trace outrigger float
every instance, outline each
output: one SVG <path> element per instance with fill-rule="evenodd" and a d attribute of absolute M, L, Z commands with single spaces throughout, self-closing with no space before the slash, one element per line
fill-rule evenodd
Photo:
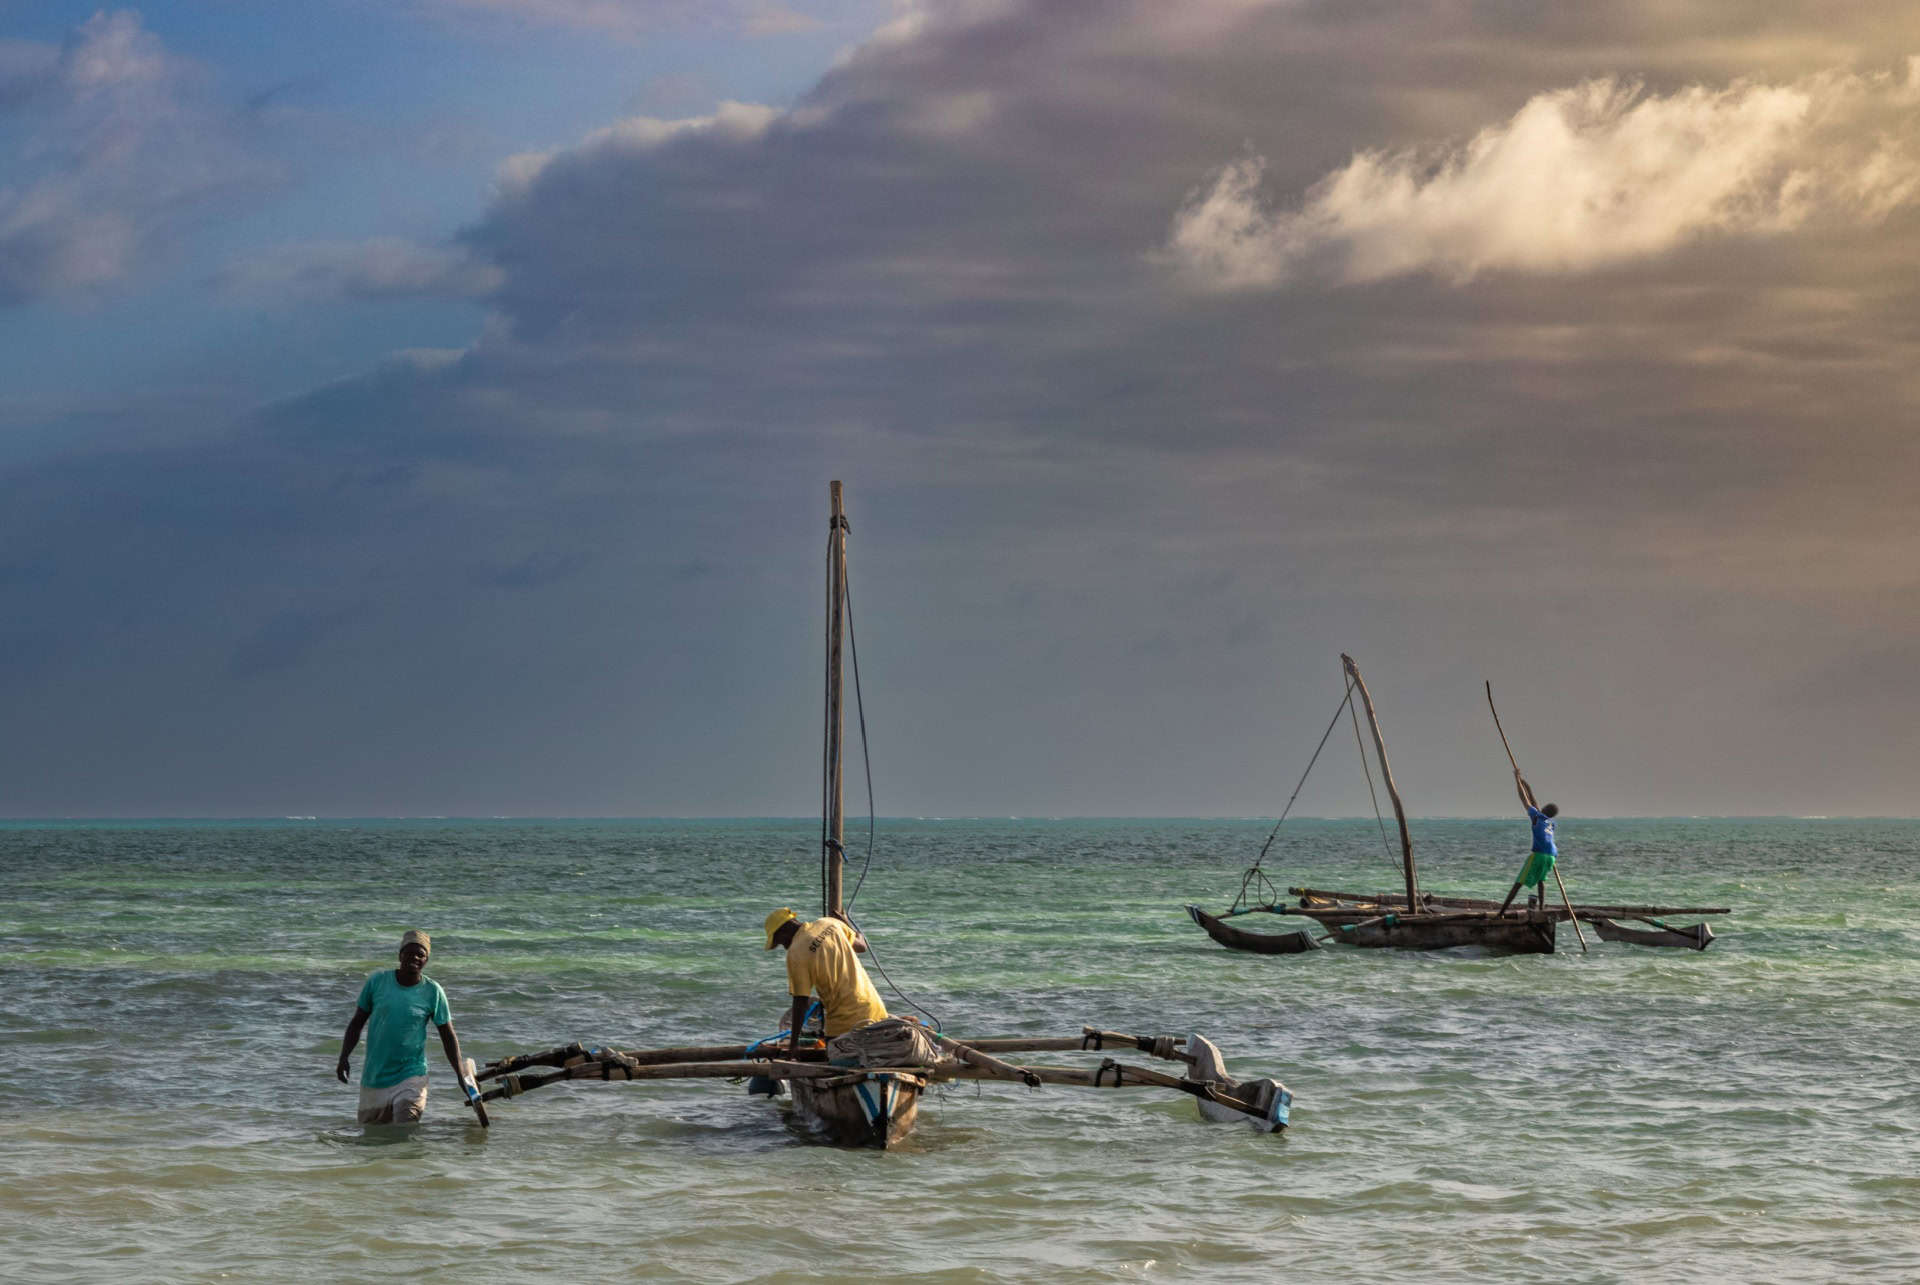
<path fill-rule="evenodd" d="M 1715 938 L 1706 923 L 1677 928 L 1662 921 L 1668 915 L 1731 915 L 1730 908 L 1576 905 L 1566 898 L 1562 884 L 1563 906 L 1549 905 L 1543 885 L 1539 899 L 1507 910 L 1499 901 L 1421 893 L 1406 814 L 1387 759 L 1384 739 L 1371 697 L 1352 657 L 1341 655 L 1347 690 L 1301 779 L 1252 866 L 1243 875 L 1240 892 L 1228 910 L 1216 916 L 1191 903 L 1185 908 L 1190 918 L 1216 942 L 1230 949 L 1265 954 L 1293 954 L 1316 950 L 1323 941 L 1358 947 L 1424 949 L 1475 946 L 1498 953 L 1553 953 L 1559 922 L 1591 923 L 1603 940 L 1646 946 L 1705 949 Z M 1404 893 L 1359 893 L 1290 887 L 1293 904 L 1279 900 L 1261 865 L 1342 712 L 1354 715 L 1356 740 L 1359 733 L 1354 696 L 1365 711 L 1382 780 L 1398 822 Z M 1225 921 L 1258 912 L 1314 919 L 1322 931 L 1253 932 Z M 1623 927 L 1620 919 L 1646 921 L 1648 929 Z M 1360 744 L 1363 769 L 1367 764 L 1366 745 Z"/>
<path fill-rule="evenodd" d="M 477 1081 L 494 1083 L 477 1097 L 479 1103 L 509 1099 L 560 1081 L 647 1081 L 715 1079 L 746 1081 L 749 1094 L 789 1095 L 794 1114 L 813 1136 L 842 1145 L 888 1148 L 907 1136 L 916 1123 L 920 1098 L 931 1086 L 962 1081 L 1002 1081 L 1027 1087 L 1158 1088 L 1193 1096 L 1204 1120 L 1247 1122 L 1263 1133 L 1287 1129 L 1294 1095 L 1280 1081 L 1268 1078 L 1238 1080 L 1228 1074 L 1220 1051 L 1203 1036 L 1137 1036 L 1085 1026 L 1079 1036 L 955 1040 L 910 1019 L 888 1019 L 905 1037 L 873 1041 L 853 1066 L 831 1062 L 824 1041 L 800 1039 L 797 1052 L 786 1048 L 787 1032 L 750 1044 L 626 1050 L 573 1044 L 499 1059 L 477 1070 Z M 846 570 L 847 519 L 839 480 L 831 482 L 822 848 L 823 911 L 852 923 L 843 904 L 844 820 L 842 639 L 852 637 Z M 1068 1051 L 1102 1053 L 1123 1048 L 1182 1065 L 1174 1074 L 1104 1056 L 1094 1067 L 1015 1065 L 1000 1055 Z M 760 1051 L 777 1042 L 786 1057 Z"/>

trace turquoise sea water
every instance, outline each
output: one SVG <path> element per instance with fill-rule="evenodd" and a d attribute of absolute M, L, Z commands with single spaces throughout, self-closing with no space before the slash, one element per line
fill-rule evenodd
<path fill-rule="evenodd" d="M 428 1119 L 414 1130 L 362 1130 L 333 1063 L 357 987 L 411 925 L 427 928 L 466 1050 L 480 1059 L 577 1039 L 639 1046 L 746 1040 L 770 1033 L 783 1002 L 783 971 L 757 938 L 768 908 L 817 906 L 817 821 L 5 824 L 0 844 L 0 1276 L 19 1281 L 382 1280 L 589 1274 L 595 1279 L 1029 1281 L 1352 1279 L 1392 1272 L 1428 1281 L 1920 1280 L 1920 977 L 1920 822 L 1769 820 L 1569 821 L 1562 867 L 1576 899 L 1735 906 L 1705 954 L 1596 943 L 1584 957 L 1564 925 L 1554 957 L 1338 950 L 1265 958 L 1221 950 L 1187 921 L 1182 902 L 1224 906 L 1268 825 L 1241 821 L 883 821 L 870 878 L 855 907 L 889 975 L 958 1035 L 1076 1033 L 1081 1025 L 1211 1036 L 1237 1072 L 1278 1075 L 1296 1093 L 1292 1131 L 1280 1137 L 1200 1122 L 1189 1099 L 1149 1091 L 959 1086 L 928 1097 L 909 1145 L 886 1155 L 813 1146 L 771 1106 L 731 1084 L 567 1084 L 496 1105 L 487 1133 L 459 1105 L 436 1047 Z M 1392 889 L 1396 881 L 1371 822 L 1289 822 L 1268 863 L 1280 884 Z M 1527 843 L 1520 821 L 1415 823 L 1428 888 L 1500 896 Z"/>

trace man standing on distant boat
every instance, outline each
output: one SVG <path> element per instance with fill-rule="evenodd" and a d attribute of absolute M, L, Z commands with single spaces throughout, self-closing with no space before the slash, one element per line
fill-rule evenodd
<path fill-rule="evenodd" d="M 1530 888 L 1542 887 L 1541 898 L 1544 903 L 1543 881 L 1554 869 L 1557 858 L 1554 820 L 1560 810 L 1553 802 L 1539 808 L 1528 783 L 1516 766 L 1514 773 L 1519 796 L 1531 822 L 1532 836 L 1531 853 L 1501 907 L 1503 914 L 1523 886 Z"/>
<path fill-rule="evenodd" d="M 367 1035 L 367 1056 L 361 1075 L 358 1121 L 369 1124 L 412 1123 L 422 1118 L 428 1094 L 425 1029 L 429 1021 L 437 1028 L 445 1054 L 470 1102 L 477 1094 L 466 1070 L 444 989 L 423 973 L 432 949 L 429 934 L 414 928 L 403 935 L 398 954 L 398 968 L 372 973 L 361 988 L 354 1013 L 345 1030 L 335 1074 L 342 1083 L 349 1083 L 350 1058 L 364 1027 Z"/>
<path fill-rule="evenodd" d="M 824 1015 L 824 1034 L 829 1041 L 856 1028 L 888 1018 L 887 1011 L 856 955 L 867 951 L 866 939 L 842 917 L 830 916 L 802 924 L 793 910 L 782 906 L 765 918 L 766 949 L 786 948 L 786 966 L 791 1003 L 789 1053 L 796 1049 L 812 996 L 819 995 Z"/>

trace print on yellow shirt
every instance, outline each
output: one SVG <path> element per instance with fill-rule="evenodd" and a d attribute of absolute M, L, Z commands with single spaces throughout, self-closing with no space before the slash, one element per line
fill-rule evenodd
<path fill-rule="evenodd" d="M 839 919 L 823 918 L 800 926 L 788 946 L 786 962 L 791 996 L 818 995 L 823 1005 L 826 1037 L 830 1039 L 869 1022 L 886 1018 L 888 1012 L 853 951 L 853 931 Z"/>

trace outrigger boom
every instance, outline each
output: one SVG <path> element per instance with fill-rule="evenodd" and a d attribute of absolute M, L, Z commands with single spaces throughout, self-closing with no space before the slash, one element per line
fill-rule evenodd
<path fill-rule="evenodd" d="M 1089 1087 L 1154 1087 L 1172 1089 L 1244 1117 L 1268 1132 L 1287 1128 L 1293 1094 L 1274 1080 L 1241 1081 L 1168 1073 L 1104 1057 L 1097 1067 L 1013 1066 L 999 1060 L 995 1054 L 1061 1051 L 1105 1052 L 1111 1045 L 1186 1064 L 1190 1073 L 1209 1061 L 1206 1052 L 1189 1051 L 1187 1037 L 1142 1037 L 1085 1026 L 1080 1037 L 1001 1037 L 966 1041 L 940 1040 L 945 1057 L 927 1066 L 846 1068 L 826 1063 L 824 1049 L 803 1050 L 800 1059 L 753 1058 L 754 1045 L 700 1046 L 631 1050 L 573 1044 L 499 1059 L 479 1069 L 477 1079 L 498 1082 L 479 1095 L 482 1102 L 512 1098 L 560 1081 L 637 1081 L 766 1077 L 826 1090 L 851 1087 L 870 1077 L 886 1075 L 922 1091 L 931 1084 L 970 1080 L 1014 1080 L 1035 1088 L 1045 1085 Z M 526 1074 L 530 1068 L 556 1068 L 544 1074 Z"/>

